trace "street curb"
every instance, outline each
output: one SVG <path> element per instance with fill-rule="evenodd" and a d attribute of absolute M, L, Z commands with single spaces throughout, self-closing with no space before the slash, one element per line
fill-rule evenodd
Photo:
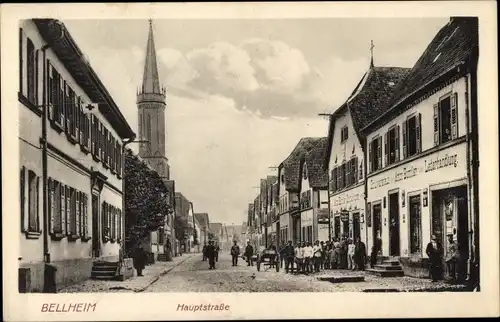
<path fill-rule="evenodd" d="M 180 261 L 176 264 L 168 268 L 163 271 L 156 277 L 146 286 L 142 288 L 134 290 L 133 291 L 137 293 L 143 292 L 144 291 L 159 280 L 160 278 L 161 277 L 165 275 L 175 268 L 183 263 L 189 259 L 195 256 L 194 254 L 187 257 Z"/>

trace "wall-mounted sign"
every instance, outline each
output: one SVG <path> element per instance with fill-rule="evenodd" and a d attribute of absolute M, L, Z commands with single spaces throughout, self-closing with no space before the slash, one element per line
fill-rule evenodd
<path fill-rule="evenodd" d="M 425 172 L 429 172 L 437 170 L 443 168 L 451 166 L 456 167 L 458 166 L 458 155 L 457 153 L 450 155 L 446 154 L 442 157 L 430 158 L 425 160 L 424 162 Z"/>
<path fill-rule="evenodd" d="M 328 223 L 329 217 L 329 210 L 324 208 L 322 209 L 318 209 L 317 216 L 317 220 L 319 224 L 321 224 Z"/>
<path fill-rule="evenodd" d="M 401 194 L 401 199 L 402 197 L 401 203 L 402 201 L 402 207 L 405 207 L 405 199 L 406 201 L 405 191 L 403 190 Z"/>
<path fill-rule="evenodd" d="M 428 190 L 427 188 L 423 190 L 423 207 L 427 207 L 428 205 Z"/>
<path fill-rule="evenodd" d="M 367 203 L 366 216 L 366 221 L 367 227 L 371 227 L 371 203 L 369 202 Z"/>
<path fill-rule="evenodd" d="M 341 212 L 340 214 L 340 218 L 342 222 L 346 222 L 349 221 L 349 213 L 347 212 Z"/>
<path fill-rule="evenodd" d="M 359 193 L 357 194 L 350 195 L 344 194 L 342 194 L 337 197 L 337 195 L 334 199 L 333 202 L 333 206 L 340 206 L 342 205 L 351 203 L 360 200 L 361 196 Z"/>

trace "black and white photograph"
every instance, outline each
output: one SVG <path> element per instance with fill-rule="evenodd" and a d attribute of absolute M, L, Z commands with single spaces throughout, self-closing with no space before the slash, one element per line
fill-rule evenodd
<path fill-rule="evenodd" d="M 32 310 L 53 315 L 98 311 L 98 301 L 79 301 L 75 295 L 181 293 L 330 293 L 382 294 L 416 292 L 449 294 L 480 293 L 489 281 L 481 267 L 481 248 L 491 237 L 480 239 L 483 216 L 498 216 L 498 208 L 486 209 L 482 200 L 490 198 L 480 186 L 487 178 L 479 175 L 482 154 L 491 148 L 481 140 L 479 109 L 495 109 L 495 105 L 479 107 L 482 82 L 477 72 L 483 58 L 481 19 L 478 15 L 446 14 L 423 16 L 334 16 L 270 18 L 164 17 L 152 14 L 138 16 L 127 10 L 131 17 L 111 18 L 37 15 L 36 11 L 17 21 L 16 37 L 18 78 L 10 75 L 10 90 L 18 96 L 8 109 L 17 110 L 17 138 L 15 180 L 2 184 L 18 211 L 9 213 L 10 243 L 19 245 L 8 260 L 15 264 L 18 296 L 44 295 L 72 296 L 72 301 L 48 300 Z M 228 316 L 237 316 L 235 304 L 180 302 L 169 296 L 169 311 L 231 311 Z M 140 311 L 140 299 L 132 305 Z"/>

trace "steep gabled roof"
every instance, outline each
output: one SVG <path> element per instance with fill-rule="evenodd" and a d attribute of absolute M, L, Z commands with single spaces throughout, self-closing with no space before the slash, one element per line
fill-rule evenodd
<path fill-rule="evenodd" d="M 312 188 L 323 189 L 328 188 L 328 182 L 329 178 L 328 173 L 328 167 L 324 167 L 324 160 L 326 156 L 328 144 L 328 137 L 323 137 L 325 138 L 321 138 L 311 151 L 306 154 L 305 158 L 305 162 L 307 169 L 307 173 L 309 184 Z"/>
<path fill-rule="evenodd" d="M 209 226 L 210 231 L 220 236 L 221 234 L 222 236 L 223 227 L 222 223 L 210 223 Z"/>
<path fill-rule="evenodd" d="M 327 165 L 330 157 L 336 120 L 338 116 L 349 110 L 352 118 L 352 122 L 355 132 L 359 135 L 362 128 L 371 122 L 381 114 L 388 108 L 387 104 L 391 98 L 398 85 L 406 78 L 410 71 L 410 68 L 394 67 L 379 67 L 371 65 L 369 69 L 364 75 L 344 104 L 343 104 L 331 115 L 329 127 L 327 152 L 325 156 L 325 165 Z"/>
<path fill-rule="evenodd" d="M 457 68 L 464 65 L 473 64 L 477 63 L 478 53 L 478 17 L 453 17 L 436 35 L 416 63 L 404 81 L 397 86 L 387 108 L 375 120 L 369 123 L 377 123 L 383 120 L 388 113 L 395 113 L 400 108 L 402 108 L 416 100 L 430 90 L 433 84 L 444 83 L 446 75 L 450 77 L 458 72 Z M 461 72 L 466 72 L 464 67 Z M 367 129 L 371 124 L 366 124 Z"/>
<path fill-rule="evenodd" d="M 313 137 L 308 137 L 306 138 L 302 138 L 288 157 L 282 163 L 284 168 L 285 180 L 285 190 L 293 192 L 298 192 L 300 188 L 301 171 L 301 165 L 304 160 L 307 153 L 311 151 L 321 138 Z"/>
<path fill-rule="evenodd" d="M 201 227 L 206 228 L 210 227 L 209 226 L 209 218 L 208 213 L 195 213 L 194 216 L 201 226 Z"/>

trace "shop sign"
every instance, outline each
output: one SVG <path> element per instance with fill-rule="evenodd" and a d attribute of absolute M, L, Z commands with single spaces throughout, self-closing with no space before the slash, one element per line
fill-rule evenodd
<path fill-rule="evenodd" d="M 462 146 L 458 146 L 454 153 L 450 151 L 441 155 L 439 154 L 426 158 L 418 159 L 412 164 L 406 166 L 401 169 L 395 171 L 391 174 L 381 178 L 375 179 L 370 179 L 369 183 L 370 185 L 370 190 L 376 189 L 388 185 L 403 181 L 417 176 L 423 173 L 431 172 L 450 167 L 457 168 L 460 164 L 459 154 L 463 155 Z"/>
<path fill-rule="evenodd" d="M 318 223 L 321 224 L 328 223 L 329 217 L 329 210 L 327 209 L 318 209 L 317 218 Z"/>
<path fill-rule="evenodd" d="M 360 200 L 360 194 L 358 193 L 359 194 L 347 195 L 341 195 L 335 198 L 333 202 L 334 207 L 335 206 L 340 206 L 349 203 L 355 202 L 359 200 Z"/>

